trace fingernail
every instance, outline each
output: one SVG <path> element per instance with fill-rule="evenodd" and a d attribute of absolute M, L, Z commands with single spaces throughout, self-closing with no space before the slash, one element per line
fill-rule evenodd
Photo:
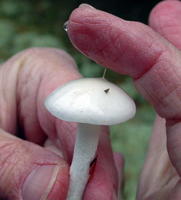
<path fill-rule="evenodd" d="M 53 186 L 59 171 L 59 166 L 51 165 L 43 165 L 45 166 L 40 166 L 35 168 L 27 177 L 23 185 L 22 196 L 23 200 L 42 200 L 46 199 Z"/>
<path fill-rule="evenodd" d="M 81 3 L 79 7 L 88 7 L 94 9 L 96 9 L 94 7 L 88 4 L 84 3 L 82 3 L 82 5 Z"/>

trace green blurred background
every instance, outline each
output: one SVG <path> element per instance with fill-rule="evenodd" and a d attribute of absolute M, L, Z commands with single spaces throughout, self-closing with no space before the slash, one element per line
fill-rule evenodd
<path fill-rule="evenodd" d="M 88 77 L 101 77 L 103 72 L 103 67 L 98 65 L 84 56 L 73 47 L 68 38 L 66 33 L 62 28 L 64 23 L 68 18 L 72 10 L 79 6 L 82 3 L 86 3 L 90 4 L 96 8 L 109 12 L 124 19 L 142 22 L 146 24 L 148 23 L 148 17 L 151 10 L 159 1 L 157 0 L 128 0 L 124 1 L 108 0 L 86 0 L 88 1 L 74 0 L 59 1 L 51 0 L 0 0 L 0 63 L 4 62 L 8 58 L 18 52 L 31 47 L 54 47 L 63 49 L 69 53 L 76 61 L 83 76 Z M 140 96 L 133 86 L 132 81 L 129 77 L 120 75 L 108 69 L 105 77 L 109 80 L 121 86 L 135 100 L 137 107 L 137 113 L 134 119 L 122 124 L 114 126 L 111 126 L 111 138 L 113 149 L 114 151 L 121 152 L 125 158 L 125 181 L 124 196 L 125 200 L 134 200 L 135 198 L 137 185 L 139 174 L 145 158 L 153 122 L 155 117 L 155 113 L 151 106 Z"/>

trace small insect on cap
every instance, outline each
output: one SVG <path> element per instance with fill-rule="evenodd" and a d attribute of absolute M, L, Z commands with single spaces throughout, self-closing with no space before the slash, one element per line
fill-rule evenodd
<path fill-rule="evenodd" d="M 76 80 L 70 82 L 61 87 L 48 96 L 45 102 L 45 107 L 49 110 L 51 114 L 62 120 L 67 121 L 83 123 L 102 125 L 111 125 L 120 123 L 126 121 L 130 119 L 135 115 L 136 109 L 134 102 L 122 89 L 112 83 L 109 82 L 103 78 L 84 78 Z"/>

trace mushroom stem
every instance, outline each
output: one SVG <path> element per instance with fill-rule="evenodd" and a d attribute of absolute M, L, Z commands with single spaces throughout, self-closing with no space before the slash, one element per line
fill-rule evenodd
<path fill-rule="evenodd" d="M 89 178 L 90 164 L 91 162 L 94 158 L 96 152 L 99 139 L 100 126 L 98 125 L 94 125 L 88 124 L 78 123 L 76 140 L 72 164 L 70 168 L 70 179 L 68 195 L 67 196 L 67 200 L 82 200 L 82 198 L 84 191 L 86 185 Z"/>

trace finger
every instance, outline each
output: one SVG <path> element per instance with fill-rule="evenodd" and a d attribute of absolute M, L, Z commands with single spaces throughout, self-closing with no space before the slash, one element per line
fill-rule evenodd
<path fill-rule="evenodd" d="M 144 164 L 142 170 L 139 181 L 137 194 L 137 198 L 140 199 L 144 199 L 151 194 L 159 190 L 161 191 L 164 186 L 168 184 L 168 180 L 172 179 L 171 178 L 170 169 L 170 162 L 167 151 L 166 146 L 166 136 L 165 119 L 161 118 L 157 116 L 154 124 L 152 132 L 148 150 L 147 156 Z"/>
<path fill-rule="evenodd" d="M 1 112 L 0 117 L 1 128 L 15 134 L 17 121 L 16 117 L 18 112 L 18 117 L 20 120 L 21 130 L 24 129 L 25 138 L 30 141 L 40 144 L 42 144 L 46 137 L 45 133 L 42 127 L 48 131 L 50 125 L 49 121 L 56 120 L 48 114 L 44 105 L 44 101 L 46 96 L 52 91 L 56 88 L 60 86 L 70 80 L 80 77 L 73 59 L 64 52 L 59 50 L 53 49 L 39 48 L 41 49 L 32 49 L 24 51 L 16 55 L 3 64 L 0 69 L 0 93 L 2 94 L 0 97 L 0 109 L 4 112 Z M 45 93 L 46 94 L 42 94 L 42 87 L 46 88 Z M 55 136 L 55 131 L 51 133 L 51 137 Z"/>
<path fill-rule="evenodd" d="M 57 199 L 65 200 L 67 195 L 69 179 L 69 167 L 67 163 L 61 158 L 55 154 L 48 151 L 39 146 L 29 142 L 23 141 L 15 137 L 0 129 L 0 188 L 0 195 L 1 199 L 21 199 L 28 200 L 32 199 L 36 200 L 43 199 Z"/>
<path fill-rule="evenodd" d="M 181 108 L 180 101 L 181 91 L 180 82 L 181 72 L 180 68 L 181 62 L 181 53 L 159 35 L 145 25 L 135 22 L 128 22 L 106 13 L 87 7 L 80 7 L 71 14 L 68 25 L 68 34 L 73 44 L 81 51 L 97 62 L 118 72 L 123 74 L 127 74 L 133 77 L 135 86 L 144 97 L 152 104 L 159 115 L 163 118 L 167 118 L 168 149 L 171 159 L 179 174 L 181 175 L 181 164 L 178 160 L 181 152 L 179 137 L 180 139 L 180 128 Z"/>
<path fill-rule="evenodd" d="M 156 6 L 155 6 L 150 15 L 149 19 L 149 23 L 152 28 L 157 32 L 160 34 L 171 43 L 179 49 L 181 50 L 181 39 L 180 41 L 181 35 L 181 2 L 176 0 L 172 1 L 163 1 Z"/>
<path fill-rule="evenodd" d="M 86 7 L 81 7 L 73 11 L 69 19 L 68 28 L 68 34 L 70 39 L 74 46 L 80 50 L 83 53 L 103 66 L 111 68 L 118 72 L 124 74 L 128 74 L 135 78 L 139 77 L 151 68 L 151 67 L 157 59 L 159 55 L 161 55 L 163 50 L 165 46 L 161 45 L 160 38 L 146 26 L 142 24 L 134 22 L 130 22 L 126 21 L 107 13 L 94 9 L 84 6 Z M 143 41 L 143 38 L 146 34 L 146 37 Z"/>

